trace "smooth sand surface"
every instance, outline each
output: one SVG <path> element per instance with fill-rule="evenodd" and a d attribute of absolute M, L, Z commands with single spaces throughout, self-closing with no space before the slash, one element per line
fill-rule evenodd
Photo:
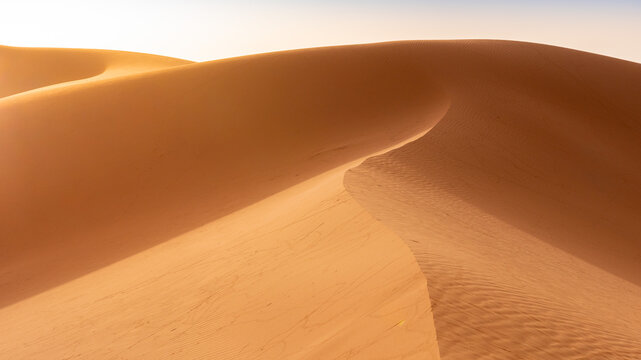
<path fill-rule="evenodd" d="M 164 68 L 193 63 L 189 61 L 147 54 L 100 50 L 40 48 L 25 48 L 0 46 L 0 72 L 2 76 L 2 82 L 0 82 L 0 98 L 29 91 L 52 86 L 59 87 L 77 83 L 92 81 L 139 72 L 158 70 Z"/>
<path fill-rule="evenodd" d="M 2 357 L 33 359 L 326 359 L 438 359 L 438 351 L 425 279 L 411 253 L 394 234 L 376 221 L 342 189 L 343 171 L 334 171 L 296 186 L 233 214 L 186 233 L 162 244 L 0 310 Z"/>
<path fill-rule="evenodd" d="M 0 190 L 0 236 L 2 242 L 0 290 L 2 338 L 0 348 L 9 358 L 214 358 L 218 359 L 439 358 L 425 279 L 409 249 L 345 193 L 342 183 L 345 166 L 424 132 L 444 114 L 448 105 L 442 93 L 426 82 L 415 82 L 416 66 L 408 58 L 392 59 L 387 51 L 373 46 L 366 53 L 350 47 L 262 55 L 140 72 L 17 94 L 0 100 L 1 167 L 6 170 Z"/>
<path fill-rule="evenodd" d="M 307 49 L 197 63 L 143 54 L 90 50 L 0 48 L 0 71 L 12 73 L 0 89 L 0 246 L 0 359 L 80 359 L 632 359 L 641 359 L 641 145 L 641 64 L 543 45 L 497 41 L 424 41 Z"/>

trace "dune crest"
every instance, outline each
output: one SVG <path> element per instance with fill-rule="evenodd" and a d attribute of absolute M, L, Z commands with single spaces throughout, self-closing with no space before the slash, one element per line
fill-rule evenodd
<path fill-rule="evenodd" d="M 158 72 L 149 72 L 47 92 L 33 93 L 0 101 L 3 117 L 0 127 L 0 168 L 8 170 L 0 188 L 0 235 L 6 250 L 0 256 L 5 274 L 12 274 L 0 285 L 0 304 L 14 301 L 200 226 L 304 180 L 402 141 L 430 127 L 447 110 L 445 96 L 428 81 L 416 82 L 416 65 L 410 57 L 393 60 L 386 49 L 377 47 L 349 47 L 260 55 L 177 67 Z M 55 266 L 58 271 L 37 276 L 43 269 Z M 343 95 L 335 96 L 335 89 L 342 89 Z"/>
<path fill-rule="evenodd" d="M 0 316 L 6 319 L 2 330 L 16 329 L 0 343 L 0 349 L 14 357 L 147 358 L 203 357 L 249 359 L 368 358 L 438 359 L 438 353 L 425 280 L 408 248 L 394 235 L 367 214 L 342 188 L 342 175 L 349 164 L 403 142 L 431 128 L 448 108 L 444 93 L 426 80 L 415 83 L 417 64 L 410 58 L 392 59 L 388 51 L 373 45 L 267 54 L 133 73 L 103 81 L 96 78 L 61 88 L 49 87 L 0 100 L 0 169 L 11 169 L 0 183 L 0 236 L 4 251 L 0 256 Z M 86 342 L 86 331 L 91 331 L 95 340 Z M 39 346 L 22 346 L 36 339 Z M 100 321 L 105 315 L 115 321 Z"/>
<path fill-rule="evenodd" d="M 27 77 L 13 54 L 3 66 L 20 70 L 2 89 L 0 101 L 0 307 L 0 350 L 12 358 L 40 358 L 391 359 L 486 359 L 595 358 L 638 359 L 641 355 L 641 247 L 637 213 L 641 215 L 641 120 L 641 65 L 557 47 L 504 41 L 415 41 L 296 50 L 199 63 L 137 54 L 84 50 L 24 50 L 31 64 L 45 63 L 41 71 Z M 0 52 L 19 54 L 21 49 L 0 47 Z"/>
<path fill-rule="evenodd" d="M 641 210 L 641 65 L 571 50 L 532 44 L 482 41 L 478 42 L 430 44 L 423 52 L 425 62 L 446 83 L 453 101 L 447 115 L 424 137 L 404 147 L 370 159 L 346 173 L 346 187 L 371 213 L 401 236 L 412 249 L 428 281 L 441 353 L 444 359 L 597 359 L 641 359 L 641 227 L 639 221 Z"/>
<path fill-rule="evenodd" d="M 0 99 L 9 96 L 43 88 L 60 87 L 135 73 L 155 70 L 192 63 L 190 61 L 146 54 L 101 50 L 38 48 L 23 48 L 0 46 L 0 72 L 2 79 L 0 86 Z"/>

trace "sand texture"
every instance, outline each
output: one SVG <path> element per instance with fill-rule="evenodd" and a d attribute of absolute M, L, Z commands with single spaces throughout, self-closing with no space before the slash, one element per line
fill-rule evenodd
<path fill-rule="evenodd" d="M 152 55 L 111 51 L 0 47 L 0 335 L 0 359 L 641 359 L 641 65 L 578 51 L 535 44 L 500 41 L 416 41 L 295 50 L 198 63 Z"/>
<path fill-rule="evenodd" d="M 641 359 L 641 65 L 598 56 L 531 44 L 470 42 L 425 46 L 425 62 L 448 88 L 452 106 L 440 122 L 420 140 L 369 160 L 346 174 L 347 189 L 376 217 L 402 237 L 414 253 L 428 281 L 442 359 Z"/>

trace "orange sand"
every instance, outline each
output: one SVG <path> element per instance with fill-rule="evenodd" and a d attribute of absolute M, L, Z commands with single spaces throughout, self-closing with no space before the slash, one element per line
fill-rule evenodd
<path fill-rule="evenodd" d="M 641 121 L 641 65 L 572 50 L 533 44 L 492 41 L 393 42 L 389 43 L 289 51 L 199 63 L 142 54 L 86 50 L 0 48 L 0 72 L 10 74 L 0 89 L 0 358 L 159 359 L 571 359 L 592 358 L 635 359 L 641 358 L 641 224 Z"/>
<path fill-rule="evenodd" d="M 641 65 L 585 53 L 533 44 L 480 41 L 430 44 L 419 50 L 425 66 L 433 70 L 436 81 L 447 87 L 453 104 L 441 121 L 421 139 L 402 148 L 368 160 L 345 176 L 347 188 L 370 212 L 402 237 L 413 251 L 427 279 L 442 359 L 641 359 Z"/>

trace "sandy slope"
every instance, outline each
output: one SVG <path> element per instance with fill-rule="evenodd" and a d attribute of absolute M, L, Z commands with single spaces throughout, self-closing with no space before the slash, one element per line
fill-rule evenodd
<path fill-rule="evenodd" d="M 409 42 L 301 50 L 193 64 L 166 58 L 98 51 L 25 50 L 26 63 L 41 64 L 42 73 L 16 75 L 2 90 L 7 97 L 0 100 L 0 317 L 0 352 L 9 358 L 155 358 L 377 359 L 420 358 L 475 359 L 639 358 L 641 353 L 640 199 L 641 65 L 594 55 L 532 44 L 483 41 Z M 373 156 L 431 128 L 425 136 L 392 152 Z M 4 53 L 21 54 L 22 49 L 0 48 Z M 3 66 L 16 66 L 9 55 Z"/>
<path fill-rule="evenodd" d="M 0 286 L 2 329 L 1 352 L 11 358 L 264 358 L 268 359 L 347 358 L 439 358 L 426 284 L 412 254 L 399 239 L 374 220 L 343 191 L 341 166 L 393 145 L 428 129 L 446 111 L 447 101 L 427 82 L 414 82 L 413 64 L 373 47 L 366 52 L 348 48 L 281 53 L 197 64 L 23 93 L 0 100 L 0 166 L 4 173 L 0 189 L 0 236 L 2 243 Z M 283 190 L 259 205 L 251 204 Z M 289 188 L 313 177 L 309 183 Z"/>
<path fill-rule="evenodd" d="M 387 50 L 371 47 L 366 51 L 350 48 L 281 53 L 195 64 L 62 88 L 52 91 L 13 96 L 0 101 L 0 167 L 8 170 L 0 188 L 0 233 L 5 251 L 0 255 L 4 276 L 0 291 L 0 303 L 9 303 L 195 228 L 313 176 L 396 143 L 426 129 L 443 114 L 447 106 L 444 96 L 427 81 L 416 81 L 418 67 L 408 57 L 392 58 Z M 55 267 L 56 272 L 43 271 Z"/>
<path fill-rule="evenodd" d="M 0 46 L 0 72 L 2 76 L 2 82 L 0 82 L 0 98 L 50 86 L 55 86 L 59 87 L 77 83 L 81 83 L 139 72 L 149 71 L 192 63 L 189 61 L 147 54 L 100 50 L 37 48 L 24 48 Z"/>
<path fill-rule="evenodd" d="M 448 88 L 453 102 L 447 114 L 425 137 L 400 149 L 369 160 L 346 175 L 346 187 L 362 204 L 404 239 L 415 254 L 428 280 L 441 354 L 446 359 L 641 359 L 641 161 L 641 65 L 598 56 L 539 45 L 496 42 L 430 44 L 420 54 Z"/>
<path fill-rule="evenodd" d="M 342 188 L 343 171 L 334 171 L 287 190 L 229 216 L 196 229 L 150 249 L 0 310 L 1 357 L 9 359 L 121 359 L 438 359 L 438 353 L 425 279 L 410 252 L 395 235 L 373 219 Z"/>

